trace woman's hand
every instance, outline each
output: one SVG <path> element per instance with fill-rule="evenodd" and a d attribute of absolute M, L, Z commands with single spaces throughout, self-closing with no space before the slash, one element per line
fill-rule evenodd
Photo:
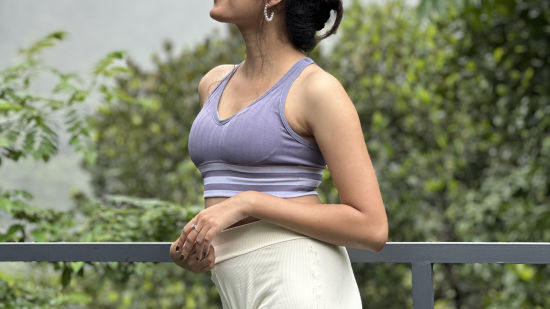
<path fill-rule="evenodd" d="M 196 250 L 199 260 L 208 256 L 212 248 L 211 243 L 215 236 L 224 229 L 245 218 L 246 218 L 245 210 L 248 203 L 247 198 L 250 194 L 246 192 L 242 192 L 217 204 L 209 207 L 201 211 L 192 219 L 184 227 L 179 238 L 176 242 L 176 246 L 179 247 L 180 255 L 183 255 L 182 261 L 186 261 L 192 257 L 192 250 Z"/>
<path fill-rule="evenodd" d="M 181 257 L 181 247 L 179 247 L 177 240 L 172 243 L 170 250 L 170 256 L 175 263 L 183 268 L 191 271 L 195 273 L 199 273 L 203 272 L 208 271 L 214 267 L 215 261 L 215 254 L 214 249 L 215 248 L 211 247 L 207 256 L 203 257 L 198 254 L 200 252 L 197 250 L 192 250 L 188 259 L 184 260 Z"/>

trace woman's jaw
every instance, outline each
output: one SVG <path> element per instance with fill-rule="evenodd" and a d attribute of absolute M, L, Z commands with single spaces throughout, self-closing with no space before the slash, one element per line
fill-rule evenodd
<path fill-rule="evenodd" d="M 210 17 L 217 21 L 225 23 L 231 23 L 240 26 L 245 26 L 251 24 L 257 23 L 258 19 L 263 12 L 262 2 L 257 0 L 214 0 L 214 4 L 210 11 Z"/>

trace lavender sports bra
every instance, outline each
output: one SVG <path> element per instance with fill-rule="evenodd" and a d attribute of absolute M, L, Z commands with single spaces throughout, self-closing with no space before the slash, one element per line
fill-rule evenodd
<path fill-rule="evenodd" d="M 227 119 L 220 120 L 218 114 L 218 105 L 226 85 L 237 69 L 239 64 L 219 83 L 210 95 L 192 125 L 188 143 L 190 157 L 202 174 L 204 182 L 204 197 L 230 197 L 240 192 L 250 190 L 263 192 L 285 198 L 317 194 L 316 189 L 320 185 L 326 163 L 317 145 L 299 136 L 289 125 L 284 114 L 284 105 L 289 89 L 294 81 L 306 66 L 315 62 L 308 57 L 304 57 L 296 63 L 276 84 L 256 100 Z"/>

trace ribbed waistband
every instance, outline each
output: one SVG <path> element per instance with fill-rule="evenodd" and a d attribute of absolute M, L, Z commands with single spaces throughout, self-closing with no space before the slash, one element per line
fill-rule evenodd
<path fill-rule="evenodd" d="M 308 238 L 308 236 L 292 231 L 274 224 L 259 220 L 222 231 L 211 241 L 215 251 L 215 262 L 216 264 L 228 259 L 247 253 L 269 245 L 284 241 L 302 238 Z"/>

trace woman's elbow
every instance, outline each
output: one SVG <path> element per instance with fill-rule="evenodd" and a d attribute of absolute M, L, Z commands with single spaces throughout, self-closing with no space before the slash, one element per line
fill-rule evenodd
<path fill-rule="evenodd" d="M 362 248 L 369 250 L 376 252 L 380 252 L 384 247 L 387 241 L 388 237 L 388 224 L 386 219 L 382 220 L 376 224 L 373 224 L 371 229 L 369 229 L 364 238 L 362 242 Z"/>
<path fill-rule="evenodd" d="M 387 221 L 386 223 L 382 225 L 379 229 L 379 233 L 380 232 L 378 236 L 375 240 L 373 251 L 378 252 L 379 252 L 384 248 L 388 238 L 388 228 Z"/>

